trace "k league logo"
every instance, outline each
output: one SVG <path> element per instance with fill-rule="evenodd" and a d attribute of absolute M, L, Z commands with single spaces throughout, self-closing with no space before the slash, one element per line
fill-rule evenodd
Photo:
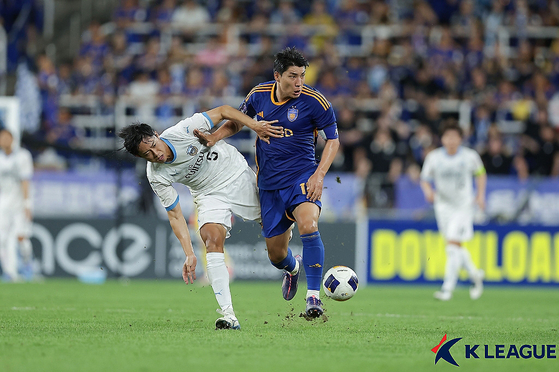
<path fill-rule="evenodd" d="M 474 345 L 466 344 L 464 351 L 465 359 L 532 359 L 556 359 L 556 349 L 557 345 L 542 345 L 528 344 L 518 345 L 512 344 L 507 346 L 503 344 L 493 345 Z M 432 348 L 431 351 L 436 354 L 435 359 L 435 365 L 441 359 L 455 366 L 460 367 L 451 354 L 450 349 L 463 338 L 456 338 L 446 342 L 448 336 L 445 334 L 438 345 Z"/>

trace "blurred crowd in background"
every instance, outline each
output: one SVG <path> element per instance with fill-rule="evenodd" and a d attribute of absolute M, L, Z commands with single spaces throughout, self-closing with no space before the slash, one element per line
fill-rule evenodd
<path fill-rule="evenodd" d="M 559 176 L 559 48 L 559 28 L 549 36 L 543 31 L 559 27 L 559 2 L 552 0 L 404 0 L 400 1 L 318 0 L 279 1 L 187 0 L 121 0 L 109 23 L 92 21 L 82 36 L 78 55 L 70 60 L 55 61 L 38 52 L 41 7 L 39 1 L 1 1 L 0 13 L 7 33 L 15 26 L 13 13 L 23 11 L 22 4 L 31 6 L 26 25 L 11 43 L 9 70 L 13 73 L 21 60 L 26 60 L 30 71 L 37 77 L 41 109 L 39 126 L 26 128 L 28 136 L 46 143 L 79 148 L 83 137 L 73 123 L 74 110 L 61 104 L 65 97 L 97 97 L 101 115 L 112 115 L 119 96 L 154 102 L 158 119 L 176 115 L 172 99 L 194 100 L 197 112 L 226 101 L 225 97 L 244 97 L 256 84 L 273 79 L 273 54 L 288 46 L 297 46 L 310 62 L 305 83 L 314 86 L 332 102 L 338 120 L 341 148 L 331 170 L 353 173 L 367 181 L 370 187 L 384 189 L 389 196 L 393 183 L 404 174 L 416 180 L 426 153 L 439 145 L 439 129 L 446 120 L 466 122 L 465 143 L 480 152 L 489 174 L 510 175 L 523 179 L 533 176 Z M 469 103 L 466 113 L 443 109 L 452 100 Z M 391 200 L 369 202 L 390 206 Z M 370 44 L 364 30 L 373 30 Z"/>

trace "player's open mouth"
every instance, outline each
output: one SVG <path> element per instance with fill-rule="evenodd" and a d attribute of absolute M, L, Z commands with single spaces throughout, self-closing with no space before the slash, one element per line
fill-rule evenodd
<path fill-rule="evenodd" d="M 295 90 L 294 93 L 296 95 L 300 95 L 301 94 L 301 90 Z"/>
<path fill-rule="evenodd" d="M 161 162 L 164 162 L 164 156 L 162 155 L 157 159 Z"/>

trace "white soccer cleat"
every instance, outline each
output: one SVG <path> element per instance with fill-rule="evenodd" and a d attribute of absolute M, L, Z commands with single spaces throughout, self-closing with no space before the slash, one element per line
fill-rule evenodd
<path fill-rule="evenodd" d="M 240 324 L 238 320 L 235 316 L 234 314 L 229 313 L 225 313 L 220 309 L 215 310 L 219 313 L 223 315 L 223 316 L 217 319 L 215 323 L 216 330 L 219 329 L 230 329 L 239 330 L 241 329 Z"/>
<path fill-rule="evenodd" d="M 434 293 L 434 298 L 441 301 L 447 301 L 451 299 L 452 297 L 452 292 L 448 291 L 438 291 Z"/>
<path fill-rule="evenodd" d="M 473 279 L 474 286 L 470 288 L 470 297 L 472 300 L 476 300 L 480 298 L 483 292 L 483 287 L 484 271 L 480 269 L 479 269 L 476 276 Z"/>

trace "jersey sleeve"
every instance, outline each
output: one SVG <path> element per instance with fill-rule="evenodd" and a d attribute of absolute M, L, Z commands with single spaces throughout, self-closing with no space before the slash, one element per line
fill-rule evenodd
<path fill-rule="evenodd" d="M 18 161 L 18 166 L 19 176 L 21 180 L 30 180 L 33 175 L 33 162 L 31 154 L 26 150 L 21 150 L 20 155 Z"/>
<path fill-rule="evenodd" d="M 472 173 L 474 176 L 478 176 L 486 173 L 486 171 L 482 160 L 479 154 L 473 150 L 472 149 L 471 164 Z"/>
<path fill-rule="evenodd" d="M 255 94 L 253 94 L 254 89 L 250 92 L 245 99 L 241 104 L 239 108 L 240 111 L 253 119 L 256 115 L 255 102 Z"/>
<path fill-rule="evenodd" d="M 197 113 L 192 116 L 188 118 L 184 119 L 175 125 L 176 129 L 177 129 L 175 133 L 179 133 L 183 136 L 189 137 L 193 136 L 194 129 L 204 130 L 208 131 L 213 128 L 213 123 L 207 113 L 203 112 L 204 113 Z"/>
<path fill-rule="evenodd" d="M 179 197 L 177 192 L 174 188 L 171 183 L 161 178 L 156 176 L 153 172 L 149 164 L 148 163 L 147 177 L 151 187 L 160 200 L 163 206 L 168 211 L 174 209 L 179 202 Z"/>
<path fill-rule="evenodd" d="M 338 138 L 338 133 L 335 114 L 333 110 L 332 105 L 321 95 L 315 100 L 313 100 L 313 111 L 316 127 L 319 131 L 323 131 L 324 135 L 327 139 L 334 139 Z"/>
<path fill-rule="evenodd" d="M 434 168 L 433 151 L 426 156 L 420 175 L 420 179 L 424 181 L 431 182 L 434 180 Z"/>

